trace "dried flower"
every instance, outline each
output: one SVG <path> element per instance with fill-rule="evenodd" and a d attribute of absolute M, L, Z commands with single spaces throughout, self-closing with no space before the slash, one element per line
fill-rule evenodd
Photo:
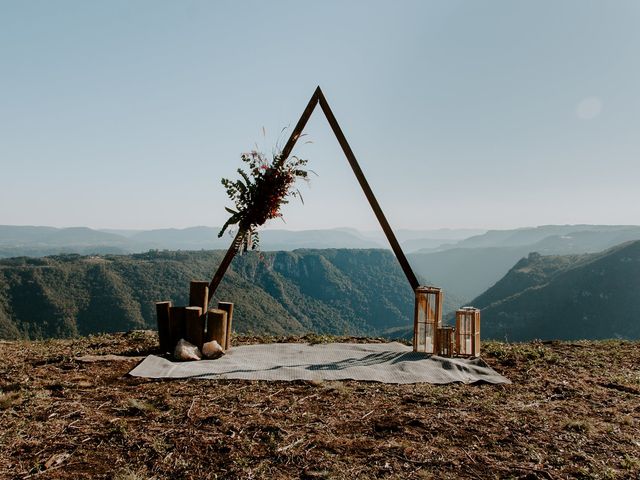
<path fill-rule="evenodd" d="M 241 167 L 237 171 L 241 178 L 234 181 L 223 177 L 222 182 L 228 196 L 235 203 L 235 209 L 224 207 L 231 215 L 218 234 L 220 238 L 230 225 L 237 225 L 246 236 L 243 240 L 243 245 L 252 244 L 250 248 L 257 249 L 259 242 L 259 238 L 255 228 L 264 224 L 267 220 L 275 218 L 282 218 L 281 206 L 289 202 L 288 197 L 302 197 L 298 189 L 292 190 L 297 179 L 308 180 L 308 173 L 304 168 L 309 161 L 295 156 L 283 159 L 281 153 L 276 153 L 270 163 L 263 153 L 254 150 L 248 153 L 243 153 L 240 158 L 248 167 L 248 175 Z"/>

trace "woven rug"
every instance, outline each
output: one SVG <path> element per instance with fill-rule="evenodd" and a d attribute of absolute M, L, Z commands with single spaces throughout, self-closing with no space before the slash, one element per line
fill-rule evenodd
<path fill-rule="evenodd" d="M 466 383 L 483 382 L 494 384 L 512 383 L 489 367 L 482 359 L 446 358 L 414 352 L 411 348 L 396 342 L 371 344 L 341 343 L 317 344 L 281 343 L 250 345 L 236 347 L 219 359 L 188 362 L 176 362 L 151 354 L 130 372 L 131 376 L 159 379 L 230 379 L 280 381 L 307 380 L 349 380 L 372 381 L 396 384 L 421 383 L 444 384 L 456 382 Z"/>

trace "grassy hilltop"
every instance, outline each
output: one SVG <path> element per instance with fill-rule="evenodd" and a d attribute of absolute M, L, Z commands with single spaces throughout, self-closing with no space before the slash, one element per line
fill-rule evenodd
<path fill-rule="evenodd" d="M 89 478 L 122 480 L 212 478 L 324 478 L 467 479 L 492 478 L 549 479 L 579 478 L 628 479 L 640 476 L 640 375 L 640 344 L 622 341 L 518 344 L 484 343 L 482 352 L 486 362 L 513 381 L 513 385 L 483 386 L 386 385 L 377 383 L 349 382 L 149 381 L 125 376 L 142 356 L 153 351 L 156 336 L 145 331 L 65 340 L 0 343 L 0 478 Z M 86 355 L 118 354 L 120 361 L 98 361 Z M 241 341 L 278 341 L 282 338 L 245 338 Z M 324 336 L 289 341 L 324 341 Z"/>

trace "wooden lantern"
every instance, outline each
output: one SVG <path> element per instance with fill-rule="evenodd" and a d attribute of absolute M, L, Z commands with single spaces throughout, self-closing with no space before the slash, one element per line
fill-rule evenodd
<path fill-rule="evenodd" d="M 413 350 L 417 352 L 423 352 L 433 354 L 437 352 L 436 338 L 437 329 L 441 323 L 442 313 L 443 293 L 440 288 L 434 287 L 419 286 L 415 291 L 414 331 L 413 346 Z"/>
<path fill-rule="evenodd" d="M 480 355 L 480 310 L 473 307 L 464 307 L 456 311 L 456 325 L 455 329 L 456 343 L 456 351 L 459 356 L 469 356 L 476 357 Z"/>
<path fill-rule="evenodd" d="M 450 326 L 445 326 L 441 327 L 438 327 L 436 331 L 436 337 L 437 355 L 444 357 L 452 357 L 454 352 L 454 328 Z"/>

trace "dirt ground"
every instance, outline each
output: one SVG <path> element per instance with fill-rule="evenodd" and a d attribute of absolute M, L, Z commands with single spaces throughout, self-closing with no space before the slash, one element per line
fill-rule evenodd
<path fill-rule="evenodd" d="M 128 377 L 127 372 L 145 355 L 154 352 L 156 337 L 148 331 L 68 340 L 0 343 L 0 478 L 191 479 L 226 478 L 327 478 L 470 479 L 493 478 L 544 479 L 583 478 L 640 478 L 640 342 L 553 342 L 520 344 L 484 343 L 482 356 L 493 368 L 513 381 L 513 385 L 392 385 L 358 382 L 257 382 L 224 380 L 150 381 Z M 85 355 L 118 355 L 117 359 L 93 361 Z M 285 341 L 281 338 L 243 338 L 240 342 Z M 326 337 L 311 336 L 287 341 L 328 341 Z"/>

